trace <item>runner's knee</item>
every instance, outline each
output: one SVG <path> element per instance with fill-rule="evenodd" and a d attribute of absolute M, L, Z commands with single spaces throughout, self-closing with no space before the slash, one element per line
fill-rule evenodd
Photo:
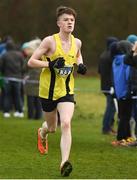
<path fill-rule="evenodd" d="M 65 120 L 61 122 L 61 127 L 64 129 L 69 129 L 70 127 L 70 121 L 65 121 Z"/>

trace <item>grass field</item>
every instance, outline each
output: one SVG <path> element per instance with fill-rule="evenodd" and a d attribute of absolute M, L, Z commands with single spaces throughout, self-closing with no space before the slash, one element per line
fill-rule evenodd
<path fill-rule="evenodd" d="M 73 141 L 70 160 L 71 160 L 74 169 L 72 173 L 69 178 L 74 179 L 136 179 L 137 177 L 137 170 L 136 166 L 137 158 L 137 148 L 116 148 L 112 147 L 110 143 L 114 138 L 114 137 L 101 134 L 102 117 L 105 104 L 104 100 L 104 96 L 99 92 L 99 80 L 96 78 L 77 78 L 76 81 L 76 99 L 77 103 L 72 123 L 72 129 Z M 28 120 L 27 118 L 21 119 L 10 118 L 8 119 L 3 119 L 2 114 L 0 114 L 0 178 L 3 179 L 61 179 L 59 170 L 60 156 L 60 150 L 59 146 L 60 140 L 60 129 L 58 128 L 57 132 L 49 136 L 49 154 L 45 156 L 40 155 L 37 150 L 37 128 L 42 124 L 42 120 L 37 121 L 33 120 Z"/>

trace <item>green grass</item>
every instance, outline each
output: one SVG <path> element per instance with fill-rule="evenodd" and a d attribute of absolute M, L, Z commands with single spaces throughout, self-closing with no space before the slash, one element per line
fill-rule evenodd
<path fill-rule="evenodd" d="M 105 104 L 105 100 L 103 95 L 99 91 L 99 80 L 94 78 L 76 78 L 76 100 L 77 102 L 73 119 L 72 124 L 72 129 L 73 141 L 70 159 L 73 165 L 74 169 L 72 173 L 69 178 L 76 179 L 113 179 L 133 179 L 137 178 L 136 162 L 137 154 L 137 148 L 116 148 L 112 147 L 110 143 L 114 138 L 114 137 L 101 134 L 102 118 L 103 113 Z M 57 133 L 49 135 L 49 154 L 45 156 L 40 155 L 37 150 L 37 128 L 42 124 L 42 120 L 38 121 L 32 120 L 12 118 L 8 119 L 3 119 L 1 113 L 0 124 L 0 178 L 3 179 L 58 179 L 62 178 L 59 171 L 60 157 L 60 130 L 58 127 Z"/>

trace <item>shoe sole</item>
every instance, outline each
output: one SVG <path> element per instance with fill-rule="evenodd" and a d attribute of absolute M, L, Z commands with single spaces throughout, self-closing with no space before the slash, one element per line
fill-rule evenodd
<path fill-rule="evenodd" d="M 128 146 L 131 147 L 137 147 L 137 142 L 131 142 L 133 143 L 129 143 Z"/>
<path fill-rule="evenodd" d="M 61 175 L 64 177 L 70 176 L 69 175 L 72 171 L 72 166 L 70 162 L 68 161 L 66 161 L 63 165 L 61 169 Z"/>
<path fill-rule="evenodd" d="M 40 139 L 39 141 L 40 134 L 39 133 L 40 129 L 39 127 L 37 135 L 38 137 L 38 141 L 37 139 L 38 143 L 37 141 L 37 147 L 41 155 L 47 155 L 48 154 L 48 150 L 44 150 L 44 147 L 42 150 L 39 146 L 39 143 Z"/>

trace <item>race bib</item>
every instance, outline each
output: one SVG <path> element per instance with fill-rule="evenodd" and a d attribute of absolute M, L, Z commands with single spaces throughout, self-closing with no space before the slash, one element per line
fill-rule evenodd
<path fill-rule="evenodd" d="M 64 67 L 59 69 L 55 69 L 55 70 L 57 74 L 58 75 L 62 77 L 65 77 L 69 75 L 69 73 L 70 75 L 73 69 L 73 66 L 64 66 Z"/>

